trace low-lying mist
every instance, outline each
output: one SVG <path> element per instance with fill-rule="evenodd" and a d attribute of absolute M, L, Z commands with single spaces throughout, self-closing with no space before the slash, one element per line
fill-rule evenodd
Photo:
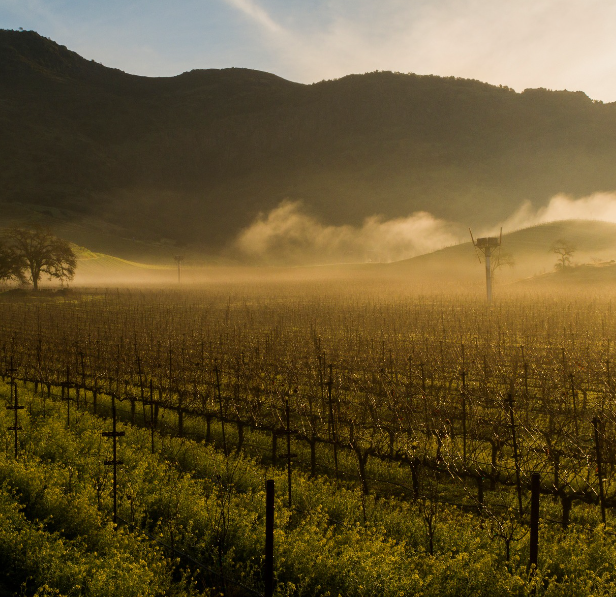
<path fill-rule="evenodd" d="M 407 216 L 391 219 L 376 215 L 366 218 L 361 226 L 324 224 L 316 217 L 308 213 L 301 202 L 286 200 L 268 213 L 259 215 L 254 222 L 240 233 L 233 243 L 233 251 L 243 262 L 272 265 L 304 265 L 400 261 L 456 244 L 466 236 L 468 227 L 473 225 L 472 221 L 461 223 L 438 218 L 426 211 L 415 212 Z M 561 194 L 552 197 L 545 206 L 536 208 L 526 200 L 509 217 L 490 228 L 478 229 L 478 235 L 495 235 L 502 228 L 505 233 L 553 221 L 577 219 L 616 222 L 616 193 L 601 192 L 577 199 Z"/>
<path fill-rule="evenodd" d="M 502 225 L 504 233 L 520 229 L 555 221 L 580 219 L 581 220 L 596 220 L 616 223 L 616 193 L 599 192 L 578 199 L 562 194 L 554 195 L 546 206 L 535 209 L 530 201 L 524 201 L 520 207 L 509 217 L 487 232 L 496 234 Z"/>
<path fill-rule="evenodd" d="M 235 248 L 242 257 L 262 263 L 280 265 L 290 265 L 377 262 L 387 262 L 401 260 L 432 251 L 447 245 L 455 244 L 460 236 L 460 225 L 436 218 L 428 212 L 416 212 L 408 216 L 387 220 L 377 214 L 368 218 L 358 227 L 347 225 L 336 226 L 323 224 L 316 218 L 304 212 L 301 201 L 284 201 L 269 213 L 260 215 L 253 224 L 241 232 L 235 242 Z"/>

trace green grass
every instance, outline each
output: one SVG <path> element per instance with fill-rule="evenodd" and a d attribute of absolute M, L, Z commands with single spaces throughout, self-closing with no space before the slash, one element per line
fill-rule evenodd
<path fill-rule="evenodd" d="M 532 587 L 526 576 L 527 534 L 508 513 L 485 520 L 443 504 L 434 510 L 434 555 L 427 554 L 426 503 L 366 496 L 368 521 L 362 521 L 362 499 L 359 491 L 338 486 L 325 476 L 311 479 L 297 470 L 294 475 L 295 501 L 292 509 L 286 508 L 285 471 L 265 466 L 246 454 L 225 455 L 203 442 L 157 435 L 155 454 L 150 452 L 149 430 L 122 423 L 118 427 L 127 434 L 120 440 L 119 515 L 125 521 L 116 532 L 110 523 L 111 511 L 110 471 L 102 462 L 110 457 L 110 440 L 101 438 L 101 432 L 110 428 L 110 421 L 75 409 L 68 428 L 65 404 L 43 401 L 20 386 L 21 401 L 28 407 L 20 413 L 19 459 L 14 461 L 9 427 L 11 412 L 0 410 L 0 497 L 0 515 L 4 522 L 0 536 L 0 557 L 4 564 L 2 582 L 10 589 L 38 595 L 167 595 L 210 594 L 208 587 L 221 589 L 223 576 L 228 595 L 243 595 L 262 590 L 264 479 L 273 477 L 277 488 L 275 546 L 277 595 L 346 595 L 351 596 L 410 595 L 529 595 Z M 546 523 L 541 527 L 538 595 L 604 595 L 616 590 L 612 563 L 616 553 L 616 539 L 600 526 L 563 531 Z M 510 526 L 515 531 L 510 562 L 506 561 L 499 533 Z M 544 520 L 552 515 L 550 502 L 541 505 Z"/>

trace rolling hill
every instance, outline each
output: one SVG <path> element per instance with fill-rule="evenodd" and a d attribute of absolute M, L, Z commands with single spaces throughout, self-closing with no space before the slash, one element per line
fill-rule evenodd
<path fill-rule="evenodd" d="M 567 220 L 538 225 L 502 235 L 501 253 L 512 256 L 513 266 L 504 265 L 495 272 L 495 283 L 508 284 L 541 276 L 548 276 L 554 272 L 558 257 L 551 249 L 553 243 L 560 240 L 566 240 L 576 248 L 571 260 L 572 266 L 568 272 L 589 270 L 594 265 L 604 267 L 616 258 L 616 224 L 601 221 Z M 480 261 L 470 241 L 410 259 L 382 266 L 389 276 L 430 280 L 455 284 L 483 285 L 485 281 L 485 263 Z M 577 273 L 575 279 L 584 277 Z M 585 265 L 585 270 L 577 267 Z M 604 273 L 599 276 L 609 275 Z"/>
<path fill-rule="evenodd" d="M 199 260 L 189 259 L 182 265 L 182 284 L 214 284 L 234 280 L 239 283 L 261 283 L 267 281 L 341 281 L 360 284 L 368 283 L 393 284 L 396 288 L 413 287 L 426 290 L 453 289 L 476 289 L 481 293 L 485 285 L 485 265 L 480 263 L 470 241 L 410 259 L 387 264 L 379 263 L 298 267 L 244 267 L 207 264 Z M 522 284 L 531 287 L 616 283 L 616 224 L 594 221 L 570 220 L 539 225 L 519 230 L 502 236 L 502 253 L 513 257 L 513 266 L 506 265 L 497 270 L 495 277 L 495 287 L 511 288 L 511 284 Z M 79 286 L 132 286 L 147 284 L 175 286 L 177 282 L 177 268 L 171 259 L 144 263 L 127 260 L 77 247 L 78 264 L 76 277 L 73 284 Z M 563 238 L 575 246 L 571 267 L 562 275 L 553 269 L 559 257 L 551 251 L 551 244 Z"/>
<path fill-rule="evenodd" d="M 357 224 L 375 213 L 390 218 L 426 209 L 438 217 L 475 226 L 491 225 L 509 215 L 526 198 L 540 206 L 559 191 L 579 196 L 616 187 L 616 105 L 591 101 L 584 93 L 538 89 L 519 92 L 470 80 L 377 71 L 304 86 L 267 73 L 242 69 L 198 70 L 167 78 L 151 78 L 129 75 L 85 59 L 35 32 L 0 31 L 0 159 L 0 201 L 6 221 L 42 220 L 78 244 L 133 260 L 163 258 L 187 247 L 212 255 L 219 254 L 258 214 L 269 211 L 285 199 L 302 200 L 306 211 L 328 224 Z"/>

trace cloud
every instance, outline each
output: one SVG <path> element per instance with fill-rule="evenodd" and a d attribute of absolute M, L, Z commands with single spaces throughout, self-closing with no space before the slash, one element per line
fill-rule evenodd
<path fill-rule="evenodd" d="M 343 76 L 350 73 L 383 70 L 473 78 L 496 84 L 505 84 L 520 91 L 529 87 L 584 90 L 593 98 L 615 100 L 616 92 L 611 75 L 616 64 L 611 27 L 616 17 L 616 4 L 600 0 L 519 0 L 515 2 L 500 0 L 419 0 L 411 2 L 400 0 L 315 0 L 303 12 L 298 3 L 275 0 L 224 0 L 256 24 L 264 43 L 270 47 L 277 74 L 306 82 Z"/>
<path fill-rule="evenodd" d="M 489 232 L 494 234 L 502 226 L 504 233 L 536 225 L 554 221 L 575 219 L 592 220 L 598 220 L 616 223 L 616 193 L 605 193 L 601 192 L 577 199 L 561 194 L 552 197 L 546 206 L 535 209 L 529 201 L 524 202 L 518 210 L 496 227 Z"/>
<path fill-rule="evenodd" d="M 270 16 L 268 12 L 252 0 L 226 0 L 228 4 L 237 9 L 246 16 L 253 20 L 270 32 L 277 34 L 285 33 L 284 32 L 283 28 Z"/>
<path fill-rule="evenodd" d="M 458 237 L 458 226 L 439 219 L 426 212 L 417 212 L 405 217 L 387 220 L 379 216 L 372 216 L 366 219 L 360 227 L 325 225 L 303 211 L 301 201 L 284 201 L 269 213 L 260 215 L 249 227 L 242 231 L 236 240 L 234 247 L 244 258 L 262 263 L 279 264 L 316 264 L 376 261 L 381 262 L 396 261 L 432 251 L 455 243 Z"/>

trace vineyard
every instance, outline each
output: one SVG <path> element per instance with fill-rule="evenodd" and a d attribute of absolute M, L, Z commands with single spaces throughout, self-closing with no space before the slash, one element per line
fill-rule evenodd
<path fill-rule="evenodd" d="M 272 282 L 259 286 L 213 284 L 209 289 L 78 292 L 29 299 L 8 293 L 0 303 L 0 369 L 7 409 L 0 413 L 0 558 L 3 564 L 0 590 L 42 595 L 264 595 L 269 591 L 264 568 L 266 478 L 275 480 L 274 591 L 278 595 L 608 595 L 616 592 L 614 510 L 616 503 L 616 403 L 612 338 L 616 338 L 616 319 L 609 295 L 556 297 L 526 293 L 496 302 L 490 309 L 476 296 L 415 295 L 402 288 L 385 296 L 379 286 Z M 531 479 L 540 502 L 538 560 L 531 564 Z"/>

